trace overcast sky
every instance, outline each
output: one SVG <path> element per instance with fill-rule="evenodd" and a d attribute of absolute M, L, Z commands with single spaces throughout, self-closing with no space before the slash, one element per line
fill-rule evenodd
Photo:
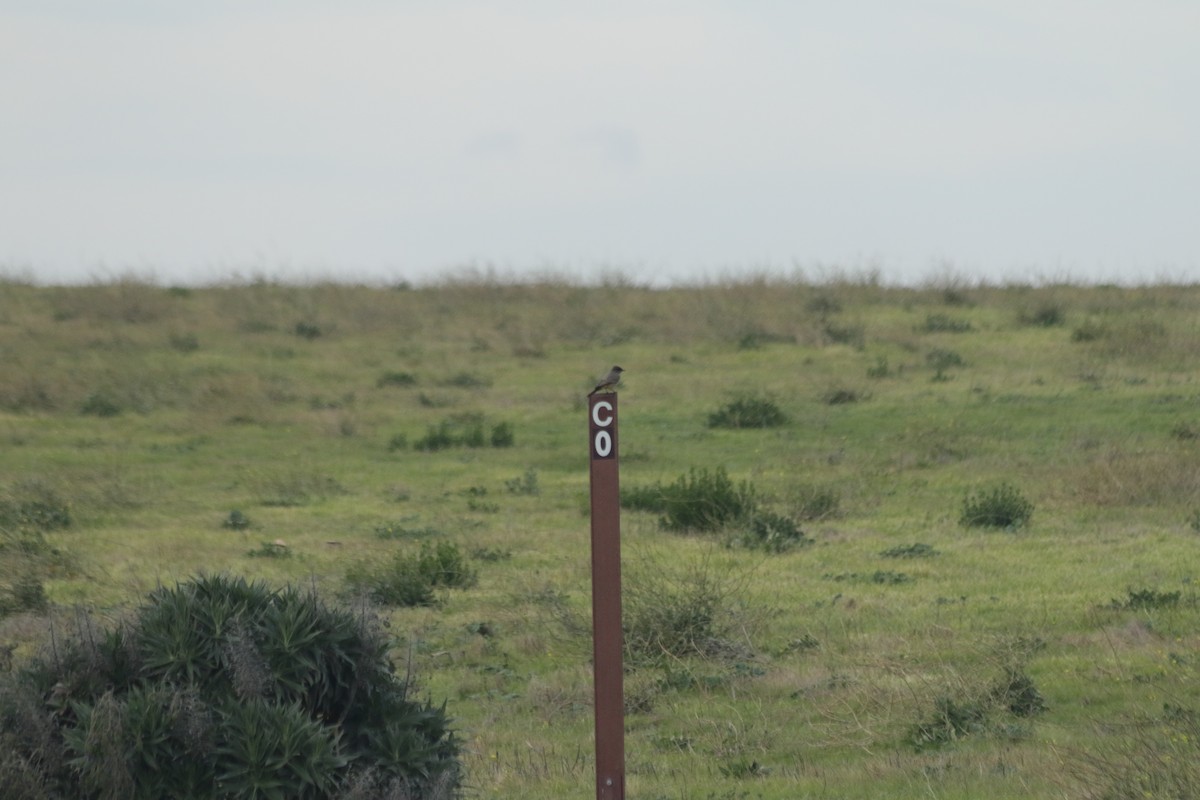
<path fill-rule="evenodd" d="M 793 0 L 542 2 L 382 0 L 0 0 L 0 271 L 48 281 L 83 281 L 130 272 L 168 282 L 207 282 L 241 276 L 425 281 L 473 266 L 511 273 L 555 271 L 587 279 L 611 269 L 645 281 L 695 280 L 761 270 L 818 275 L 876 269 L 887 282 L 914 282 L 944 273 L 998 280 L 1200 280 L 1200 4 L 1193 0 L 862 0 L 836 3 Z"/>

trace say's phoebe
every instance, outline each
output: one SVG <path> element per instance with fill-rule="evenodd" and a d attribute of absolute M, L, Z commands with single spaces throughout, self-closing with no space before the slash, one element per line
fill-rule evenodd
<path fill-rule="evenodd" d="M 619 366 L 614 366 L 609 372 L 595 387 L 588 395 L 590 397 L 598 392 L 606 390 L 610 391 L 614 391 L 621 378 L 621 375 L 624 370 Z"/>

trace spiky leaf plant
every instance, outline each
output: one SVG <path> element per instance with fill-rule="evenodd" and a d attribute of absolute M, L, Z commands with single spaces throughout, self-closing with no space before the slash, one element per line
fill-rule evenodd
<path fill-rule="evenodd" d="M 458 748 L 445 708 L 411 699 L 388 656 L 388 644 L 370 612 L 326 606 L 314 593 L 216 574 L 155 591 L 133 621 L 102 633 L 82 619 L 73 638 L 55 638 L 46 653 L 0 683 L 0 752 L 0 784 L 45 789 L 44 796 L 104 798 L 324 798 L 338 796 L 345 786 L 402 785 L 412 798 L 451 797 L 459 784 Z"/>

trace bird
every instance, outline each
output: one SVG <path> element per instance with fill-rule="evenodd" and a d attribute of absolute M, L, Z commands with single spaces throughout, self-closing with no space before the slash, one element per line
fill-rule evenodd
<path fill-rule="evenodd" d="M 601 391 L 615 391 L 615 387 L 620 381 L 623 368 L 619 366 L 614 366 L 605 377 L 598 382 L 593 390 L 588 395 L 589 397 Z"/>

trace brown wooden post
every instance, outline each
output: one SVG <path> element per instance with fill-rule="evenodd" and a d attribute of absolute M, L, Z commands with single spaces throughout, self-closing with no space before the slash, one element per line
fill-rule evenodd
<path fill-rule="evenodd" d="M 622 652 L 619 479 L 617 424 L 617 396 L 614 392 L 589 396 L 590 463 L 594 674 L 597 800 L 625 800 L 623 671 Z"/>

